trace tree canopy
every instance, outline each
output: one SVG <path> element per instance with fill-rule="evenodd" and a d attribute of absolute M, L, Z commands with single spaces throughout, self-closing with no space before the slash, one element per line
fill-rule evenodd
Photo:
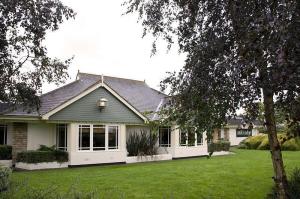
<path fill-rule="evenodd" d="M 68 75 L 66 72 L 71 59 L 62 61 L 56 58 L 50 58 L 47 54 L 47 49 L 43 42 L 47 31 L 54 31 L 58 29 L 60 24 L 65 20 L 76 17 L 74 11 L 70 8 L 64 5 L 58 0 L 1 0 L 0 5 L 0 102 L 14 104 L 21 103 L 30 107 L 39 105 L 39 100 L 38 96 L 43 82 L 53 82 L 58 83 L 63 82 Z"/>
<path fill-rule="evenodd" d="M 220 127 L 225 124 L 228 117 L 235 116 L 238 109 L 244 108 L 251 118 L 256 118 L 259 111 L 259 102 L 264 101 L 265 122 L 269 133 L 269 137 L 276 182 L 280 198 L 288 198 L 286 176 L 284 170 L 280 148 L 276 133 L 276 125 L 274 113 L 274 106 L 284 109 L 288 112 L 292 112 L 295 105 L 299 104 L 300 78 L 300 1 L 296 0 L 284 1 L 262 0 L 249 0 L 245 1 L 229 0 L 194 0 L 190 1 L 178 0 L 128 0 L 125 4 L 128 13 L 137 12 L 141 23 L 144 28 L 144 34 L 151 34 L 156 38 L 154 42 L 154 51 L 157 38 L 163 38 L 171 46 L 177 41 L 180 51 L 187 54 L 187 58 L 181 71 L 177 73 L 173 72 L 161 83 L 162 89 L 169 88 L 171 97 L 165 113 L 169 118 L 181 125 L 195 126 L 200 130 L 210 132 L 213 128 Z"/>

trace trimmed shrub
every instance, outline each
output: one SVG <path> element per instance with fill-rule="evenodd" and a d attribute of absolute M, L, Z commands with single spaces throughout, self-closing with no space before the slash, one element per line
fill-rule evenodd
<path fill-rule="evenodd" d="M 29 151 L 21 152 L 17 154 L 17 162 L 32 163 L 51 162 L 67 162 L 68 160 L 68 153 L 64 151 L 55 150 L 53 151 Z"/>
<path fill-rule="evenodd" d="M 300 150 L 300 139 L 298 138 L 292 138 L 284 142 L 282 146 L 281 145 L 282 150 L 291 151 L 296 151 Z"/>
<path fill-rule="evenodd" d="M 218 141 L 211 143 L 208 144 L 208 151 L 210 152 L 225 151 L 229 151 L 230 147 L 230 143 L 229 141 L 219 140 Z"/>
<path fill-rule="evenodd" d="M 6 191 L 7 190 L 10 183 L 10 177 L 12 172 L 10 168 L 6 167 L 0 167 L 0 192 Z"/>
<path fill-rule="evenodd" d="M 12 159 L 12 146 L 6 145 L 0 145 L 0 160 L 8 160 Z"/>
<path fill-rule="evenodd" d="M 40 149 L 39 147 L 38 151 L 53 151 L 57 150 L 55 149 L 55 145 L 54 145 L 50 147 L 49 147 L 45 145 L 40 145 Z"/>

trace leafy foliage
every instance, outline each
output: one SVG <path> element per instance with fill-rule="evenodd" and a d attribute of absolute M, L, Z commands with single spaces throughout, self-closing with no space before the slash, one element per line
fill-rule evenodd
<path fill-rule="evenodd" d="M 239 148 L 244 149 L 252 149 L 265 150 L 269 150 L 270 148 L 268 137 L 265 133 L 264 135 L 258 135 L 249 137 L 241 142 L 239 145 Z M 284 133 L 278 135 L 279 142 L 282 150 L 287 151 L 296 151 L 300 150 L 300 138 L 296 137 L 297 138 L 288 136 L 286 133 Z"/>
<path fill-rule="evenodd" d="M 11 175 L 12 172 L 10 168 L 6 167 L 0 167 L 0 192 L 5 191 L 7 190 L 10 183 L 10 179 Z"/>
<path fill-rule="evenodd" d="M 288 190 L 290 197 L 290 199 L 299 199 L 300 197 L 300 168 L 295 168 L 292 172 L 289 179 L 289 190 Z M 269 195 L 268 193 L 267 199 L 276 199 L 278 196 L 278 194 L 275 187 L 274 188 L 273 186 L 272 191 Z"/>
<path fill-rule="evenodd" d="M 47 49 L 43 43 L 47 31 L 53 31 L 57 30 L 62 22 L 71 18 L 74 18 L 75 14 L 73 10 L 65 6 L 58 0 L 45 0 L 41 1 L 29 0 L 2 0 L 0 3 L 0 66 L 0 102 L 11 103 L 11 104 L 22 103 L 29 107 L 38 107 L 39 101 L 38 94 L 44 81 L 59 83 L 64 81 L 67 76 L 66 72 L 71 59 L 63 61 L 56 58 L 50 58 L 47 54 Z"/>
<path fill-rule="evenodd" d="M 56 150 L 52 150 L 54 151 L 29 151 L 21 152 L 17 154 L 17 162 L 32 163 L 53 162 L 66 162 L 69 160 L 68 157 L 68 153 L 64 151 Z"/>
<path fill-rule="evenodd" d="M 139 132 L 130 133 L 128 138 L 127 141 L 126 145 L 128 153 L 128 156 L 137 156 L 156 155 L 157 153 L 157 144 L 158 138 L 157 134 L 151 132 L 141 131 L 142 132 L 137 133 Z"/>
<path fill-rule="evenodd" d="M 8 145 L 0 145 L 0 160 L 10 160 L 12 157 L 12 146 Z"/>
<path fill-rule="evenodd" d="M 144 34 L 151 33 L 155 38 L 153 50 L 156 50 L 155 41 L 159 38 L 165 39 L 170 46 L 176 41 L 179 46 L 180 51 L 186 53 L 187 57 L 183 69 L 177 73 L 172 73 L 160 84 L 163 90 L 168 88 L 171 97 L 163 114 L 181 126 L 193 126 L 202 132 L 209 132 L 226 124 L 227 117 L 233 117 L 240 108 L 244 108 L 248 114 L 249 120 L 257 117 L 259 108 L 258 103 L 264 101 L 265 123 L 269 133 L 269 140 L 275 176 L 274 180 L 281 192 L 281 198 L 288 198 L 286 191 L 288 185 L 279 144 L 277 137 L 274 107 L 274 98 L 276 103 L 276 107 L 281 108 L 292 114 L 295 120 L 300 116 L 291 107 L 299 107 L 300 79 L 300 0 L 280 1 L 262 0 L 240 1 L 231 0 L 227 1 L 219 0 L 214 1 L 206 0 L 185 1 L 179 0 L 158 1 L 154 0 L 127 0 L 127 13 L 137 12 L 144 29 Z"/>

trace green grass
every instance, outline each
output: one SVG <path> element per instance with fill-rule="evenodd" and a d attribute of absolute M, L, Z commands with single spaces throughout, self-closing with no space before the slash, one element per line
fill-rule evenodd
<path fill-rule="evenodd" d="M 187 159 L 150 163 L 145 163 L 126 165 L 120 165 L 100 166 L 50 170 L 44 171 L 20 172 L 13 172 L 13 182 L 27 181 L 29 187 L 36 189 L 43 189 L 50 186 L 55 186 L 58 192 L 65 192 L 69 190 L 71 186 L 75 187 L 76 191 L 89 192 L 94 189 L 99 193 L 101 193 L 103 198 L 226 198 L 230 199 L 237 198 L 245 198 L 254 199 L 264 198 L 267 192 L 269 192 L 273 182 L 271 178 L 273 171 L 269 151 L 247 150 L 240 150 L 234 149 L 235 155 L 212 157 L 211 159 L 201 158 Z M 283 152 L 286 169 L 288 173 L 295 167 L 300 165 L 300 152 Z M 20 196 L 27 190 L 23 188 L 19 192 Z"/>

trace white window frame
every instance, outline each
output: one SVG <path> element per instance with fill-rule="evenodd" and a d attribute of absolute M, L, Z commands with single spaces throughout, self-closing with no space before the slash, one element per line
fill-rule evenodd
<path fill-rule="evenodd" d="M 56 148 L 60 150 L 67 151 L 68 145 L 67 146 L 68 140 L 67 142 L 68 138 L 68 125 L 66 124 L 56 124 Z M 64 131 L 65 135 L 65 147 L 61 147 L 57 146 L 59 145 L 59 135 L 58 135 L 59 133 L 58 128 L 59 130 L 59 125 L 64 125 L 65 127 L 65 133 Z"/>
<path fill-rule="evenodd" d="M 97 152 L 114 151 L 119 151 L 120 149 L 120 125 L 114 124 L 99 124 L 96 123 L 92 124 L 78 124 L 77 130 L 78 128 L 77 139 L 77 151 L 80 152 Z M 105 150 L 94 150 L 93 143 L 93 131 L 94 125 L 104 125 L 105 127 Z M 80 149 L 80 144 L 79 146 L 80 138 L 80 127 L 83 126 L 89 126 L 90 132 L 90 143 L 89 150 L 84 150 Z M 108 137 L 108 128 L 114 126 L 112 127 L 117 127 L 117 138 L 116 143 L 117 141 L 117 146 L 111 149 L 109 148 L 108 143 L 109 142 Z"/>
<path fill-rule="evenodd" d="M 181 136 L 182 132 L 183 131 L 179 130 L 179 146 L 182 147 L 193 147 L 202 146 L 203 144 L 203 133 L 202 136 L 201 143 L 198 143 L 197 136 L 197 132 L 194 133 L 195 139 L 194 145 L 189 145 L 188 132 L 185 132 L 186 140 L 185 144 L 181 144 Z"/>
<path fill-rule="evenodd" d="M 163 126 L 165 127 L 160 127 L 159 130 L 159 138 L 158 143 L 159 141 L 159 147 L 171 147 L 171 134 L 172 130 L 170 126 Z M 166 144 L 161 144 L 160 142 L 161 140 L 160 129 L 168 129 L 168 143 Z"/>
<path fill-rule="evenodd" d="M 115 150 L 119 149 L 119 128 L 120 130 L 119 126 L 115 125 L 107 125 L 107 149 L 110 150 Z M 112 127 L 117 129 L 116 136 L 116 144 L 115 142 L 116 146 L 114 147 L 110 147 L 109 144 L 109 128 Z"/>
<path fill-rule="evenodd" d="M 4 128 L 4 133 L 3 140 L 4 138 L 3 143 L 3 145 L 7 145 L 7 134 L 8 132 L 7 131 L 8 129 L 6 124 L 1 124 L 0 126 Z"/>
<path fill-rule="evenodd" d="M 92 143 L 90 144 L 92 148 L 92 151 L 104 151 L 106 148 L 106 125 L 101 125 L 96 124 L 92 125 Z M 99 128 L 103 129 L 104 127 L 104 147 L 96 147 L 92 146 L 95 144 L 93 143 L 94 137 L 94 128 Z M 95 149 L 102 149 L 100 150 L 93 150 Z M 96 126 L 102 126 L 100 127 L 94 127 Z"/>
<path fill-rule="evenodd" d="M 195 136 L 196 140 L 196 145 L 198 146 L 202 146 L 203 144 L 203 134 L 202 132 L 202 137 L 201 142 L 198 143 L 198 133 L 195 133 L 196 138 Z"/>

